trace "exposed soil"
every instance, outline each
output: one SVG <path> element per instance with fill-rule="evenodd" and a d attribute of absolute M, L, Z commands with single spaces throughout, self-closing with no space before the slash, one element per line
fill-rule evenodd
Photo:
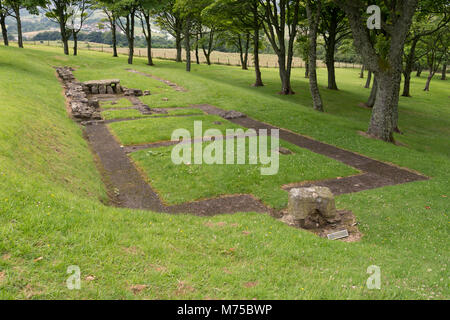
<path fill-rule="evenodd" d="M 230 195 L 172 206 L 168 206 L 163 203 L 158 195 L 152 188 L 127 154 L 145 149 L 172 145 L 176 142 L 167 141 L 137 146 L 120 146 L 108 129 L 105 122 L 100 121 L 86 122 L 85 135 L 93 151 L 101 164 L 100 170 L 105 177 L 112 203 L 120 207 L 135 209 L 145 209 L 160 213 L 180 214 L 184 213 L 205 216 L 243 212 L 269 213 L 276 218 L 284 217 L 283 211 L 274 211 L 266 206 L 252 195 Z M 330 188 L 335 195 L 358 192 L 366 190 L 395 185 L 416 181 L 427 180 L 428 178 L 418 173 L 373 159 L 317 141 L 305 136 L 258 121 L 241 114 L 237 117 L 228 117 L 231 113 L 210 105 L 193 105 L 192 108 L 197 108 L 208 114 L 231 118 L 227 120 L 250 129 L 279 129 L 281 139 L 298 146 L 341 162 L 358 170 L 361 174 L 349 177 L 310 182 L 302 182 L 282 187 L 287 191 L 297 187 L 322 186 Z M 360 239 L 361 235 L 358 230 L 355 216 L 349 211 L 339 211 L 339 222 L 309 230 L 322 237 L 326 237 L 327 234 L 345 229 L 349 231 L 350 237 L 343 241 L 356 241 Z M 141 109 L 143 104 L 138 98 L 129 97 L 135 108 Z M 156 77 L 133 70 L 127 70 L 154 78 L 179 89 L 176 85 Z M 101 97 L 97 95 L 97 99 L 105 101 L 115 100 L 121 97 L 105 95 Z M 123 119 L 117 121 L 126 121 L 134 119 Z"/>

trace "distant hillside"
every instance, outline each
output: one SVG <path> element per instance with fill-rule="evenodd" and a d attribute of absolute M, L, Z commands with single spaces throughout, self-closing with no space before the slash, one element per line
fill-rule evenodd
<path fill-rule="evenodd" d="M 25 10 L 21 10 L 22 22 L 22 31 L 26 40 L 31 40 L 41 32 L 50 32 L 59 31 L 59 25 L 56 23 L 50 20 L 45 16 L 45 12 L 41 9 L 39 15 L 33 15 Z M 105 29 L 99 29 L 99 25 L 106 16 L 101 10 L 95 10 L 86 22 L 83 28 L 83 31 L 88 33 L 95 32 L 108 32 L 108 29 L 105 25 Z M 7 23 L 8 31 L 12 38 L 16 38 L 17 34 L 17 27 L 15 19 L 8 17 L 6 23 Z M 156 35 L 160 35 L 165 37 L 172 38 L 167 32 L 161 31 L 154 23 L 152 30 Z M 142 35 L 141 24 L 137 20 L 136 25 L 136 35 L 138 36 Z M 118 30 L 119 34 L 122 31 Z"/>

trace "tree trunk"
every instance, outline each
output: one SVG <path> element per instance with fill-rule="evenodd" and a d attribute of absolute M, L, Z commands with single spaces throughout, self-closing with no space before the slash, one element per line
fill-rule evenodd
<path fill-rule="evenodd" d="M 314 12 L 313 12 L 309 2 L 307 2 L 307 12 L 310 29 L 308 34 L 309 40 L 309 81 L 311 94 L 313 102 L 313 106 L 316 111 L 324 112 L 323 104 L 318 85 L 317 78 L 316 64 L 317 58 L 317 37 L 321 6 L 321 2 L 318 0 L 317 7 Z"/>
<path fill-rule="evenodd" d="M 443 81 L 447 80 L 447 65 L 445 62 L 443 65 L 441 80 L 445 80 Z"/>
<path fill-rule="evenodd" d="M 309 64 L 309 60 L 308 58 L 306 62 L 305 60 L 305 78 L 309 78 L 309 66 L 310 68 Z"/>
<path fill-rule="evenodd" d="M 3 41 L 4 39 L 4 44 L 5 46 L 9 46 L 8 34 L 5 19 L 6 21 L 6 17 L 2 15 L 1 17 L 0 15 L 0 23 L 2 31 Z"/>
<path fill-rule="evenodd" d="M 68 36 L 65 23 L 64 22 L 60 22 L 60 27 L 61 39 L 63 43 L 64 53 L 65 55 L 69 55 L 69 51 Z M 63 20 L 60 21 L 64 21 L 64 14 L 63 16 L 59 18 Z"/>
<path fill-rule="evenodd" d="M 127 31 L 128 45 L 129 51 L 128 64 L 132 65 L 133 64 L 134 52 L 134 40 L 135 20 L 135 12 L 133 11 L 127 18 Z"/>
<path fill-rule="evenodd" d="M 254 84 L 252 85 L 255 87 L 260 87 L 264 86 L 264 84 L 262 80 L 259 57 L 259 34 L 260 28 L 258 14 L 258 3 L 254 1 L 253 10 L 253 14 L 254 22 L 253 26 L 254 30 L 253 39 L 253 45 L 254 49 L 253 54 L 255 71 L 256 79 Z"/>
<path fill-rule="evenodd" d="M 116 25 L 116 21 L 114 17 L 113 20 L 111 22 L 112 35 L 113 53 L 113 57 L 118 57 L 117 46 L 117 42 Z"/>
<path fill-rule="evenodd" d="M 365 88 L 368 88 L 366 89 L 370 88 L 372 77 L 372 73 L 369 69 L 368 73 L 367 82 L 366 80 Z"/>
<path fill-rule="evenodd" d="M 78 33 L 79 32 L 73 32 L 73 38 L 74 42 L 73 53 L 74 56 L 77 56 L 78 42 L 78 37 L 77 39 Z"/>
<path fill-rule="evenodd" d="M 295 94 L 294 93 L 291 87 L 290 72 L 287 68 L 286 65 L 285 55 L 284 54 L 278 56 L 279 70 L 280 78 L 282 86 L 280 93 L 280 94 L 285 95 Z"/>
<path fill-rule="evenodd" d="M 378 86 L 376 77 L 374 77 L 374 80 L 371 92 L 367 103 L 366 106 L 370 108 L 373 108 L 375 104 L 377 94 Z"/>
<path fill-rule="evenodd" d="M 366 66 L 362 65 L 360 74 L 360 78 L 363 79 L 364 77 L 365 67 Z"/>
<path fill-rule="evenodd" d="M 23 39 L 22 26 L 20 12 L 20 8 L 15 8 L 14 10 L 17 24 L 18 40 L 18 44 L 19 48 L 23 48 L 24 47 L 23 43 Z"/>
<path fill-rule="evenodd" d="M 176 62 L 182 62 L 182 42 L 181 38 L 182 38 L 180 29 L 179 31 L 178 29 L 176 32 L 176 50 L 177 48 Z"/>
<path fill-rule="evenodd" d="M 147 33 L 146 37 L 147 45 L 147 56 L 148 62 L 146 63 L 150 66 L 154 66 L 153 60 L 152 57 L 152 35 L 150 19 L 150 15 L 144 14 L 145 21 L 146 25 Z"/>
<path fill-rule="evenodd" d="M 250 38 L 250 34 L 248 33 L 247 32 L 246 37 L 245 48 L 244 59 L 242 67 L 243 70 L 248 70 L 248 58 L 249 54 Z"/>
<path fill-rule="evenodd" d="M 432 70 L 431 69 L 427 79 L 426 85 L 424 89 L 424 91 L 430 91 L 430 85 L 431 81 L 433 78 L 434 74 Z"/>
<path fill-rule="evenodd" d="M 198 65 L 200 64 L 199 51 L 199 36 L 197 32 L 196 36 L 195 47 L 195 52 L 196 64 Z"/>
<path fill-rule="evenodd" d="M 335 52 L 335 37 L 330 35 L 328 47 L 327 45 L 326 50 L 326 63 L 328 74 L 328 86 L 327 88 L 331 90 L 338 90 L 337 83 L 336 85 L 335 66 L 335 62 L 334 58 Z"/>
<path fill-rule="evenodd" d="M 396 97 L 398 97 L 398 85 L 392 82 L 396 80 L 392 77 L 381 75 L 376 75 L 377 89 L 375 103 L 373 108 L 372 115 L 368 132 L 370 135 L 387 142 L 394 142 L 393 133 L 395 129 L 394 126 L 395 121 L 394 116 L 395 111 Z"/>
<path fill-rule="evenodd" d="M 185 39 L 186 59 L 186 71 L 189 72 L 191 71 L 191 53 L 190 34 L 190 17 L 186 18 L 185 35 Z"/>
<path fill-rule="evenodd" d="M 421 77 L 421 74 L 423 70 L 421 66 L 419 66 L 417 70 L 416 77 Z"/>
<path fill-rule="evenodd" d="M 410 89 L 411 73 L 412 71 L 407 70 L 405 66 L 405 69 L 403 73 L 404 77 L 404 84 L 402 96 L 407 97 L 411 97 L 410 93 Z"/>
<path fill-rule="evenodd" d="M 403 70 L 404 80 L 404 87 L 402 96 L 406 97 L 410 97 L 410 83 L 411 75 L 415 58 L 415 53 L 417 45 L 418 42 L 420 38 L 414 38 L 411 44 L 411 48 L 406 58 L 406 60 L 405 65 Z"/>
<path fill-rule="evenodd" d="M 202 49 L 207 62 L 207 65 L 211 65 L 210 55 L 211 55 L 213 43 L 214 35 L 213 31 L 210 31 L 209 37 L 208 48 L 207 50 L 204 45 L 203 43 L 202 48 Z"/>

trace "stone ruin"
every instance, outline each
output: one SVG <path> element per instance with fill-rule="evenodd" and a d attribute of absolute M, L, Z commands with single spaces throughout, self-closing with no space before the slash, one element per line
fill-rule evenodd
<path fill-rule="evenodd" d="M 99 111 L 99 104 L 98 100 L 94 99 L 88 99 L 88 94 L 86 91 L 86 87 L 81 83 L 76 80 L 73 74 L 74 69 L 67 67 L 56 68 L 57 73 L 64 84 L 66 93 L 66 97 L 69 98 L 69 103 L 73 117 L 77 120 L 81 121 L 98 120 L 102 119 L 101 115 Z"/>
<path fill-rule="evenodd" d="M 290 220 L 294 224 L 306 229 L 312 229 L 337 222 L 337 213 L 334 196 L 330 189 L 325 187 L 311 187 L 309 188 L 304 188 L 292 189 L 289 194 L 288 215 L 284 220 Z"/>
<path fill-rule="evenodd" d="M 82 83 L 83 89 L 86 93 L 94 95 L 99 94 L 121 94 L 123 93 L 123 89 L 121 85 L 120 84 L 120 80 L 116 79 L 112 79 L 114 80 L 99 80 L 89 81 Z"/>
<path fill-rule="evenodd" d="M 116 95 L 133 96 L 137 97 L 151 94 L 148 90 L 144 92 L 139 89 L 130 89 L 123 87 L 118 79 L 106 80 L 98 80 L 83 82 L 77 81 L 73 74 L 74 69 L 70 67 L 58 67 L 56 70 L 58 75 L 63 82 L 65 87 L 66 95 L 69 98 L 72 115 L 76 120 L 86 122 L 84 121 L 102 120 L 99 103 L 98 99 L 94 97 L 97 95 Z"/>

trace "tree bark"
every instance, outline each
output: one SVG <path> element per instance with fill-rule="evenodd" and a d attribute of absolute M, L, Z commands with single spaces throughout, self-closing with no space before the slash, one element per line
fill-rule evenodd
<path fill-rule="evenodd" d="M 395 103 L 395 96 L 398 96 L 398 92 L 394 92 L 399 87 L 392 83 L 393 79 L 378 74 L 376 77 L 377 86 L 375 102 L 373 107 L 372 116 L 368 132 L 370 135 L 387 142 L 393 142 L 394 140 L 393 134 L 394 130 L 394 114 L 395 110 L 393 106 Z M 386 77 L 380 81 L 379 77 Z"/>
<path fill-rule="evenodd" d="M 5 19 L 6 21 L 6 17 L 2 15 L 0 17 L 0 24 L 2 29 L 2 33 L 4 44 L 5 46 L 9 46 L 8 34 Z"/>
<path fill-rule="evenodd" d="M 202 44 L 202 49 L 207 62 L 207 65 L 211 65 L 211 62 L 210 57 L 213 49 L 214 41 L 214 31 L 210 30 L 209 35 L 208 43 L 208 47 L 207 50 L 204 44 Z"/>
<path fill-rule="evenodd" d="M 305 78 L 309 78 L 309 66 L 310 68 L 309 63 L 309 57 L 306 62 L 305 60 Z"/>
<path fill-rule="evenodd" d="M 242 67 L 243 70 L 248 70 L 248 58 L 249 54 L 250 38 L 250 33 L 247 33 L 246 35 L 245 48 L 244 59 Z"/>
<path fill-rule="evenodd" d="M 114 16 L 111 21 L 112 41 L 113 49 L 113 57 L 118 57 L 117 44 L 116 24 L 116 20 Z"/>
<path fill-rule="evenodd" d="M 369 69 L 368 73 L 367 82 L 366 80 L 365 88 L 368 88 L 366 89 L 370 88 L 372 77 L 372 73 Z"/>
<path fill-rule="evenodd" d="M 402 96 L 407 97 L 411 97 L 410 92 L 410 85 L 411 75 L 415 58 L 415 53 L 417 45 L 418 42 L 420 38 L 414 38 L 412 42 L 411 43 L 411 47 L 410 51 L 406 57 L 405 66 L 403 70 L 404 80 L 404 87 L 403 91 Z"/>
<path fill-rule="evenodd" d="M 196 64 L 199 65 L 200 65 L 199 51 L 199 47 L 198 43 L 199 39 L 198 38 L 198 33 L 196 36 L 195 52 Z"/>
<path fill-rule="evenodd" d="M 133 9 L 131 13 L 127 16 L 127 29 L 128 47 L 129 51 L 128 64 L 132 65 L 133 64 L 134 52 L 134 40 L 135 20 L 135 12 Z"/>
<path fill-rule="evenodd" d="M 254 48 L 253 53 L 255 72 L 256 79 L 254 84 L 252 85 L 255 87 L 260 87 L 264 86 L 261 73 L 259 55 L 259 42 L 260 22 L 258 16 L 258 3 L 256 0 L 253 4 L 253 33 L 253 46 Z"/>
<path fill-rule="evenodd" d="M 326 51 L 326 63 L 328 75 L 328 84 L 327 88 L 331 90 L 339 90 L 336 83 L 335 68 L 335 60 L 336 38 L 336 31 L 338 23 L 337 17 L 333 15 L 330 23 L 329 34 L 326 43 L 325 47 Z"/>
<path fill-rule="evenodd" d="M 360 73 L 360 78 L 363 79 L 364 77 L 365 67 L 366 66 L 362 65 Z"/>
<path fill-rule="evenodd" d="M 416 77 L 421 77 L 422 71 L 423 71 L 422 67 L 419 66 L 417 70 Z"/>
<path fill-rule="evenodd" d="M 335 49 L 335 44 L 329 44 L 329 46 L 327 46 L 326 61 L 328 76 L 328 86 L 327 88 L 331 90 L 338 90 L 337 83 L 336 84 L 335 65 L 334 55 Z M 331 38 L 330 41 L 331 43 Z M 329 49 L 327 48 L 330 47 Z"/>
<path fill-rule="evenodd" d="M 403 74 L 404 78 L 404 83 L 402 96 L 407 97 L 411 97 L 410 92 L 411 73 L 411 71 L 405 70 L 404 70 Z"/>
<path fill-rule="evenodd" d="M 366 104 L 367 107 L 372 108 L 374 107 L 376 99 L 378 87 L 377 80 L 375 76 L 371 92 L 367 103 Z"/>
<path fill-rule="evenodd" d="M 319 22 L 320 19 L 321 1 L 317 1 L 316 6 L 318 8 L 312 8 L 310 3 L 308 0 L 306 7 L 310 29 L 308 34 L 309 40 L 309 79 L 310 89 L 312 97 L 314 109 L 321 112 L 324 112 L 323 104 L 318 85 L 317 76 L 316 66 L 317 62 L 317 38 Z"/>
<path fill-rule="evenodd" d="M 441 80 L 445 80 L 443 81 L 447 80 L 447 64 L 445 63 L 443 64 L 442 73 Z"/>
<path fill-rule="evenodd" d="M 20 11 L 20 7 L 16 7 L 18 8 L 14 8 L 14 13 L 16 20 L 17 24 L 18 38 L 18 44 L 19 48 L 24 48 L 23 42 L 23 38 L 22 27 Z"/>
<path fill-rule="evenodd" d="M 176 62 L 182 62 L 182 47 L 181 32 L 177 31 L 176 38 L 176 50 L 177 48 Z"/>
<path fill-rule="evenodd" d="M 63 43 L 64 53 L 65 55 L 69 55 L 69 47 L 68 40 L 69 36 L 67 31 L 66 24 L 65 20 L 66 20 L 64 13 L 64 8 L 62 7 L 58 7 L 57 10 L 60 29 L 61 39 Z"/>
<path fill-rule="evenodd" d="M 434 75 L 433 71 L 430 71 L 429 75 L 428 75 L 426 84 L 424 90 L 425 91 L 430 91 L 430 84 L 434 76 Z"/>
<path fill-rule="evenodd" d="M 73 38 L 74 42 L 73 53 L 74 56 L 77 56 L 78 46 L 78 32 L 73 32 Z"/>
<path fill-rule="evenodd" d="M 189 72 L 191 71 L 191 53 L 190 34 L 190 18 L 188 17 L 186 18 L 185 35 L 185 39 L 186 59 L 186 71 Z"/>
<path fill-rule="evenodd" d="M 150 14 L 148 13 L 143 13 L 145 22 L 145 28 L 147 29 L 145 33 L 144 34 L 146 39 L 147 45 L 147 60 L 148 60 L 147 64 L 150 66 L 154 66 L 153 60 L 152 57 L 152 33 L 150 19 Z"/>

